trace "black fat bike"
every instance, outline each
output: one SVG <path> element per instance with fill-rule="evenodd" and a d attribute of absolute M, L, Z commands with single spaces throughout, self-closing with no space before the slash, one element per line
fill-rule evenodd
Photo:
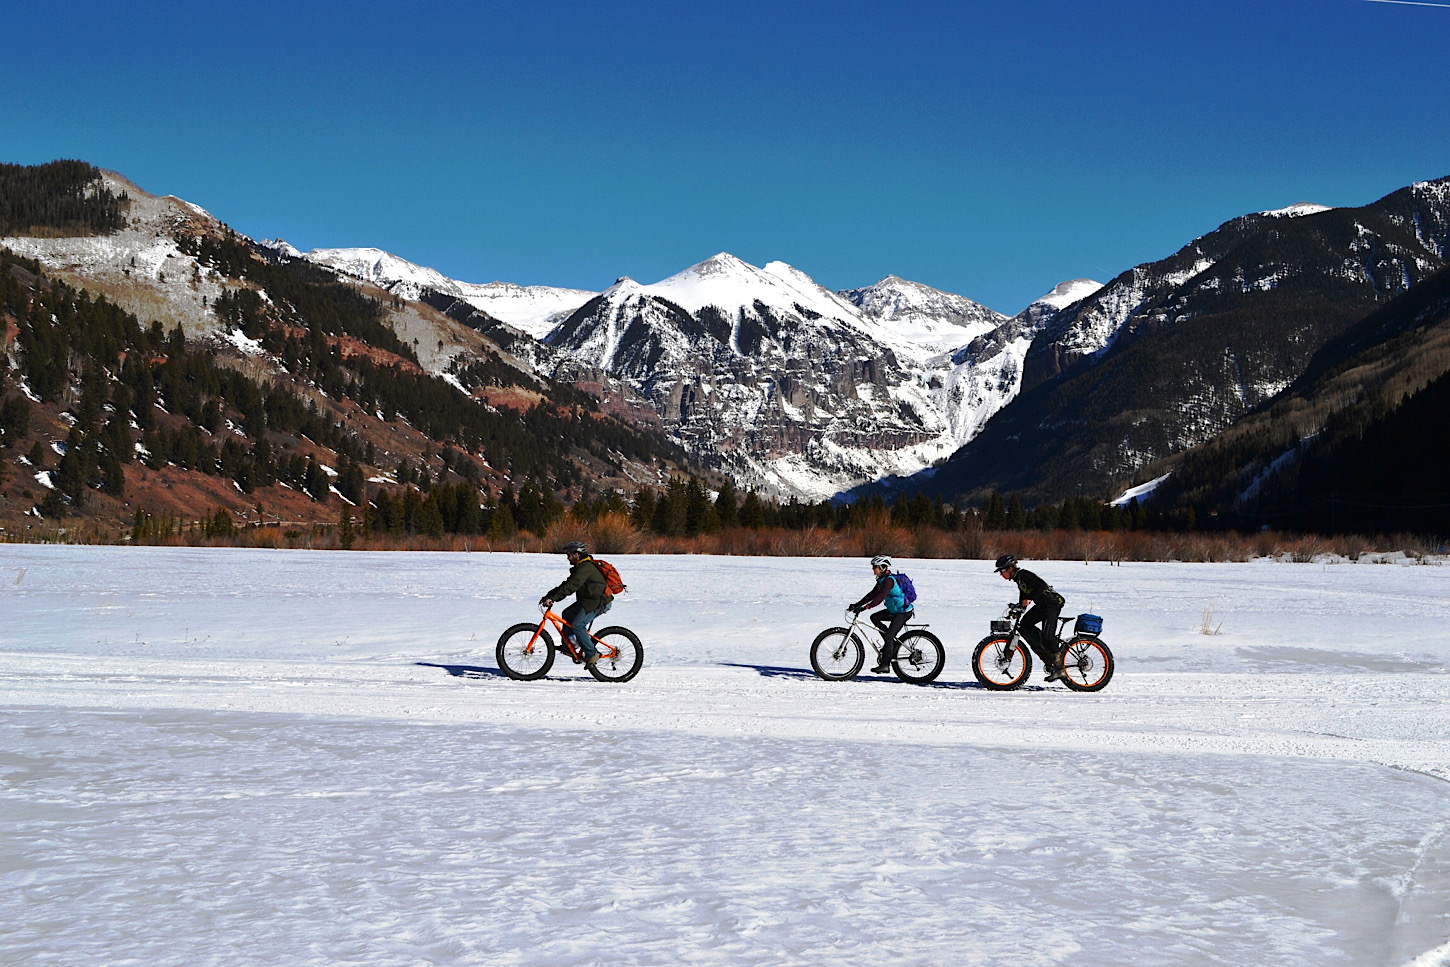
<path fill-rule="evenodd" d="M 1032 669 L 1032 655 L 1021 627 L 1021 620 L 1026 609 L 1017 604 L 1009 606 L 1003 617 L 992 621 L 990 634 L 977 645 L 972 658 L 972 669 L 975 677 L 986 689 L 1003 691 L 1017 689 L 1026 682 Z M 1074 632 L 1062 647 L 1061 654 L 1064 673 L 1063 684 L 1073 691 L 1093 692 L 1105 688 L 1114 673 L 1114 656 L 1099 636 L 1102 621 L 1090 615 L 1079 615 Z M 1062 626 L 1074 619 L 1059 617 L 1059 639 Z"/>

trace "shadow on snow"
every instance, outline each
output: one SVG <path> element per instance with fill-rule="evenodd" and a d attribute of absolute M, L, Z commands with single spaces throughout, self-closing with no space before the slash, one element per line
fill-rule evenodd
<path fill-rule="evenodd" d="M 783 666 L 722 662 L 720 666 L 754 670 L 763 677 L 811 681 L 822 681 L 812 670 Z M 451 676 L 468 679 L 505 679 L 503 672 L 492 667 L 421 662 L 415 662 L 420 667 L 442 668 Z M 941 690 L 971 690 L 986 691 L 977 681 L 950 682 L 937 681 L 924 686 L 917 687 Z M 905 684 L 893 676 L 879 676 L 867 674 L 858 676 L 851 680 L 863 684 Z M 1029 692 L 1048 690 L 1045 685 L 1024 685 L 1015 691 Z"/>
<path fill-rule="evenodd" d="M 756 671 L 763 677 L 815 681 L 822 681 L 812 670 L 792 667 L 739 663 L 721 662 L 721 666 L 749 669 Z M 981 684 L 973 680 L 961 682 L 945 682 L 939 681 L 918 687 L 930 689 L 959 690 L 985 690 Z M 894 676 L 878 676 L 867 673 L 849 680 L 866 684 L 905 684 Z M 1045 691 L 1047 686 L 1037 685 L 1024 685 L 1016 691 Z"/>

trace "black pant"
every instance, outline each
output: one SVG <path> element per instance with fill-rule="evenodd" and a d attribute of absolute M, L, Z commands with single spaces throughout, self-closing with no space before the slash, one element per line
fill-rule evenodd
<path fill-rule="evenodd" d="M 874 613 L 869 617 L 881 633 L 884 641 L 884 647 L 879 661 L 879 665 L 884 665 L 895 659 L 897 648 L 896 637 L 913 614 L 911 611 L 896 613 L 884 609 Z"/>
<path fill-rule="evenodd" d="M 1019 625 L 1019 629 L 1028 643 L 1049 668 L 1056 665 L 1059 646 L 1057 635 L 1058 621 L 1063 605 L 1047 606 L 1036 602 L 1026 614 Z"/>

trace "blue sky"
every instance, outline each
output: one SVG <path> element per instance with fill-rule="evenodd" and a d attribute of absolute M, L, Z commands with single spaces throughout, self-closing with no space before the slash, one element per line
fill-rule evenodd
<path fill-rule="evenodd" d="M 1408 183 L 1450 174 L 1450 9 L 1352 0 L 1209 2 L 752 3 L 535 3 L 419 4 L 6 4 L 6 94 L 0 101 L 0 161 L 27 163 L 75 156 L 124 173 L 146 190 L 188 198 L 252 237 L 281 235 L 300 247 L 375 245 L 462 279 L 603 288 L 621 274 L 652 282 L 723 249 L 754 263 L 787 260 L 832 289 L 864 285 L 893 272 L 1014 312 L 1064 278 L 1107 279 L 1136 263 L 1162 257 L 1235 215 L 1301 201 L 1361 205 Z"/>

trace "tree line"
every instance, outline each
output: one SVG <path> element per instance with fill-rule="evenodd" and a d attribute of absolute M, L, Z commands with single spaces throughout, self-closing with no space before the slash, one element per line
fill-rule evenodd
<path fill-rule="evenodd" d="M 35 166 L 0 164 L 0 236 L 109 234 L 124 227 L 130 200 L 126 192 L 115 194 L 101 184 L 101 172 L 90 164 L 76 160 L 59 160 Z"/>

